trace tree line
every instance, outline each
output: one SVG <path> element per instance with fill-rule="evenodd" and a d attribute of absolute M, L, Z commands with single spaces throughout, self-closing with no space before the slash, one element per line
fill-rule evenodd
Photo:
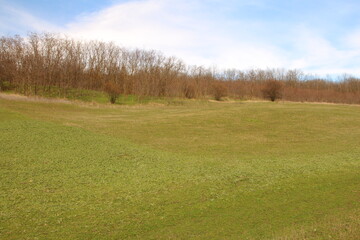
<path fill-rule="evenodd" d="M 0 91 L 10 89 L 26 95 L 35 95 L 50 91 L 57 91 L 60 96 L 72 89 L 84 89 L 105 91 L 116 100 L 118 94 L 129 95 L 163 97 L 200 98 L 212 97 L 219 100 L 225 97 L 240 99 L 253 99 L 266 98 L 273 100 L 280 98 L 291 101 L 309 101 L 360 104 L 360 79 L 347 75 L 335 81 L 306 74 L 299 70 L 269 69 L 252 69 L 243 71 L 235 69 L 220 70 L 198 66 L 187 65 L 181 60 L 175 57 L 168 57 L 157 51 L 123 48 L 111 43 L 96 41 L 82 41 L 48 33 L 31 33 L 24 37 L 18 36 L 0 37 Z"/>

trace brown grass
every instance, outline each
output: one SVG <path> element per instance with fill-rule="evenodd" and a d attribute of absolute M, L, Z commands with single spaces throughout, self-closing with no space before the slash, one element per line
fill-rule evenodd
<path fill-rule="evenodd" d="M 8 100 L 23 101 L 30 102 L 34 102 L 53 103 L 63 103 L 68 104 L 73 103 L 70 101 L 65 99 L 55 98 L 47 98 L 36 96 L 26 96 L 18 94 L 2 93 L 0 91 L 0 98 Z"/>

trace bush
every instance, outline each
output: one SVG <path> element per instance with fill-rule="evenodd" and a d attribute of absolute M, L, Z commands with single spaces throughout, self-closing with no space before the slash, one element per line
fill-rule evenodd
<path fill-rule="evenodd" d="M 224 87 L 224 83 L 220 82 L 215 82 L 212 87 L 213 93 L 213 97 L 214 95 L 215 100 L 220 101 L 222 97 L 228 96 L 227 95 L 227 90 L 225 86 Z"/>
<path fill-rule="evenodd" d="M 114 82 L 107 82 L 104 87 L 105 92 L 109 95 L 109 99 L 112 105 L 113 104 L 114 104 L 118 98 L 121 93 L 121 90 L 119 86 Z"/>
<path fill-rule="evenodd" d="M 282 93 L 283 85 L 280 81 L 276 80 L 271 80 L 267 81 L 264 88 L 262 89 L 263 97 L 272 101 L 274 101 L 282 97 Z"/>

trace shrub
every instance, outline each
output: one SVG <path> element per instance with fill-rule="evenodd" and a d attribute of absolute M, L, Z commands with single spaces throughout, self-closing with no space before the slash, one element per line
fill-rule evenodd
<path fill-rule="evenodd" d="M 215 100 L 220 101 L 222 97 L 228 96 L 227 95 L 227 91 L 226 87 L 225 87 L 223 82 L 216 82 L 214 83 L 213 83 L 212 87 L 213 93 L 213 97 L 214 95 Z"/>
<path fill-rule="evenodd" d="M 282 93 L 283 85 L 280 81 L 276 80 L 268 80 L 265 85 L 263 89 L 262 88 L 263 97 L 272 101 L 274 101 L 282 97 Z"/>
<path fill-rule="evenodd" d="M 105 92 L 109 95 L 109 99 L 112 105 L 113 104 L 114 104 L 121 93 L 121 89 L 120 88 L 115 82 L 110 82 L 110 81 L 106 83 L 104 87 Z"/>

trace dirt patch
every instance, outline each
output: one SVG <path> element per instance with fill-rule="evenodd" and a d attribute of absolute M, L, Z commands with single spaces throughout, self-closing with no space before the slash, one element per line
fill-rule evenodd
<path fill-rule="evenodd" d="M 222 103 L 239 103 L 239 101 L 229 100 L 220 101 L 214 100 L 208 100 L 209 102 Z"/>

